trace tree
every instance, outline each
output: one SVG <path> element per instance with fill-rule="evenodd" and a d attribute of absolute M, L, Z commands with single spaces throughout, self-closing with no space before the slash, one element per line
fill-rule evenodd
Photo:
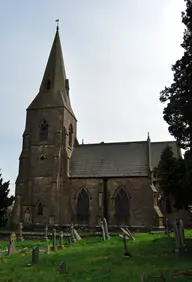
<path fill-rule="evenodd" d="M 170 87 L 166 87 L 160 94 L 160 100 L 162 103 L 166 103 L 163 113 L 164 120 L 169 124 L 169 130 L 170 134 L 174 136 L 180 145 L 181 148 L 188 149 L 192 152 L 192 0 L 184 0 L 186 3 L 186 11 L 182 13 L 182 22 L 185 26 L 183 41 L 181 45 L 184 50 L 184 53 L 181 59 L 177 60 L 175 64 L 171 67 L 174 74 L 173 82 Z"/>
<path fill-rule="evenodd" d="M 9 192 L 10 192 L 9 186 L 10 182 L 8 180 L 7 182 L 3 182 L 2 174 L 0 172 L 0 227 L 4 225 L 6 225 L 5 224 L 7 220 L 7 215 L 6 217 L 8 207 L 13 203 L 14 199 L 14 197 L 13 196 L 9 196 Z"/>
<path fill-rule="evenodd" d="M 155 169 L 155 175 L 157 180 L 158 186 L 166 203 L 166 212 L 169 213 L 171 212 L 171 207 L 172 205 L 170 197 L 171 199 L 171 196 L 174 200 L 174 206 L 178 209 L 186 208 L 188 205 L 188 191 L 186 187 L 188 187 L 185 182 L 186 169 L 185 165 L 185 161 L 182 159 L 176 159 L 174 156 L 172 149 L 168 145 L 163 151 L 161 155 L 160 161 L 158 165 Z"/>

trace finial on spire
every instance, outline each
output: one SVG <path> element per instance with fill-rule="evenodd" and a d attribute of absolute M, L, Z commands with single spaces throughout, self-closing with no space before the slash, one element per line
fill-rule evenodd
<path fill-rule="evenodd" d="M 150 136 L 148 131 L 148 135 L 147 139 L 150 140 Z"/>
<path fill-rule="evenodd" d="M 55 22 L 57 23 L 57 27 L 56 28 L 58 32 L 59 29 L 59 19 L 56 19 Z"/>

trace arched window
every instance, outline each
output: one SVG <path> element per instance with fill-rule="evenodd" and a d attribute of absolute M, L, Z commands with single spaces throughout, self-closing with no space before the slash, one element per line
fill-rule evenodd
<path fill-rule="evenodd" d="M 117 223 L 122 224 L 127 224 L 129 222 L 130 212 L 130 205 L 128 196 L 124 188 L 122 187 L 120 188 L 118 188 L 115 199 L 115 213 L 117 221 Z"/>
<path fill-rule="evenodd" d="M 72 142 L 73 144 L 72 140 L 73 134 L 73 129 L 72 124 L 70 124 L 69 129 L 69 146 L 72 147 Z"/>
<path fill-rule="evenodd" d="M 85 189 L 82 189 L 79 193 L 77 197 L 77 213 L 78 221 L 81 223 L 88 223 L 89 219 L 89 196 Z"/>
<path fill-rule="evenodd" d="M 46 83 L 46 88 L 48 91 L 51 87 L 51 80 L 49 78 Z"/>
<path fill-rule="evenodd" d="M 40 141 L 46 141 L 48 138 L 48 127 L 49 127 L 45 119 L 43 119 L 40 124 L 40 128 L 39 137 Z"/>
<path fill-rule="evenodd" d="M 43 208 L 44 208 L 42 203 L 40 201 L 37 206 L 37 214 L 39 215 L 43 215 Z"/>

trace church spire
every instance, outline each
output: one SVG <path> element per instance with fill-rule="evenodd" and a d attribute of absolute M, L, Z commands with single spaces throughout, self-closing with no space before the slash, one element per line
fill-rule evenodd
<path fill-rule="evenodd" d="M 45 91 L 50 89 L 51 90 L 55 92 L 59 90 L 65 90 L 66 78 L 66 74 L 65 70 L 63 57 L 62 50 L 59 33 L 59 28 L 57 24 L 55 37 L 54 39 L 50 53 L 46 67 L 42 81 L 40 88 L 40 91 Z"/>
<path fill-rule="evenodd" d="M 56 32 L 45 70 L 38 94 L 35 98 L 31 104 L 28 109 L 33 109 L 56 106 L 63 106 L 75 117 L 72 109 L 69 96 L 69 82 L 66 76 L 63 57 L 62 49 L 60 39 L 58 21 L 56 19 L 57 23 Z"/>

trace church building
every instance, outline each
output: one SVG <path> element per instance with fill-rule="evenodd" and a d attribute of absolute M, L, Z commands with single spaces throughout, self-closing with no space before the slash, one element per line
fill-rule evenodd
<path fill-rule="evenodd" d="M 165 142 L 151 142 L 150 137 L 143 141 L 110 143 L 86 144 L 79 144 L 77 136 L 77 120 L 70 101 L 69 86 L 69 81 L 66 75 L 58 26 L 38 94 L 27 108 L 26 121 L 23 137 L 22 151 L 19 160 L 19 172 L 16 180 L 15 199 L 12 220 L 16 225 L 20 222 L 27 226 L 42 224 L 65 226 L 73 222 L 73 224 L 94 226 L 98 225 L 104 216 L 110 226 L 125 224 L 132 226 L 161 226 L 163 216 L 158 206 L 157 191 L 153 184 L 153 170 L 158 164 L 163 149 L 167 146 L 171 146 L 176 157 L 181 157 L 181 152 L 175 141 Z"/>

